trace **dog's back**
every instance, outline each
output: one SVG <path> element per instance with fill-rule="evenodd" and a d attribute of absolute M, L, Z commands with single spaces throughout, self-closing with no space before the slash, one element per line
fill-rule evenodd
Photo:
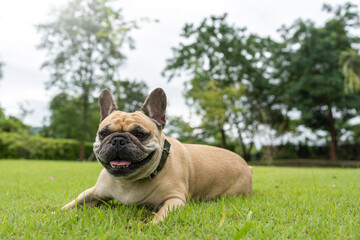
<path fill-rule="evenodd" d="M 251 169 L 244 160 L 238 155 L 230 151 L 221 148 L 203 145 L 189 144 L 183 144 L 184 148 L 188 152 L 189 162 L 189 171 L 194 174 L 190 174 L 189 183 L 190 197 L 194 199 L 203 198 L 207 200 L 223 195 L 248 195 L 252 193 L 252 173 Z"/>

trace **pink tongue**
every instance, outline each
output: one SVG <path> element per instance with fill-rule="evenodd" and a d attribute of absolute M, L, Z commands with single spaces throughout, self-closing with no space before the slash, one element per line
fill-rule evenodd
<path fill-rule="evenodd" d="M 118 166 L 121 166 L 131 164 L 131 162 L 123 160 L 121 161 L 111 161 L 110 164 Z"/>

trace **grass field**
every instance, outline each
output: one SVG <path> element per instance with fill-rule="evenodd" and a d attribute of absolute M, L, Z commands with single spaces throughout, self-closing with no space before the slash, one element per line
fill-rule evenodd
<path fill-rule="evenodd" d="M 81 208 L 71 211 L 60 211 L 61 207 L 87 188 L 93 186 L 101 169 L 99 163 L 54 162 L 46 161 L 0 160 L 0 239 L 196 239 L 360 239 L 360 169 L 283 168 L 277 167 L 254 167 L 254 194 L 250 197 L 228 197 L 209 202 L 191 202 L 185 207 L 170 214 L 165 221 L 157 225 L 150 224 L 154 210 L 143 207 L 122 205 L 115 202 L 92 208 Z"/>

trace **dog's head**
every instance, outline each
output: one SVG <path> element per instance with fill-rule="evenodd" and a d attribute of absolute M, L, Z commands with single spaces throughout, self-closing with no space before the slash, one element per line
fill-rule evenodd
<path fill-rule="evenodd" d="M 140 110 L 133 113 L 128 113 L 119 111 L 109 90 L 103 90 L 99 98 L 101 120 L 94 145 L 94 152 L 98 160 L 109 173 L 114 176 L 131 181 L 141 179 L 150 175 L 156 168 L 160 161 L 164 139 L 162 132 L 166 122 L 165 114 L 166 108 L 166 96 L 164 92 L 161 88 L 157 88 L 146 99 Z"/>

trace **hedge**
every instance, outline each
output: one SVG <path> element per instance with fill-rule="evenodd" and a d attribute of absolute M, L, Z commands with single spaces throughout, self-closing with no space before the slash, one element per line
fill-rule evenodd
<path fill-rule="evenodd" d="M 35 159 L 58 160 L 74 160 L 78 159 L 80 142 L 76 140 L 66 139 L 62 139 L 46 138 L 36 135 L 24 134 L 16 133 L 0 132 L 0 159 Z M 92 154 L 92 143 L 86 142 L 85 144 L 85 148 L 86 158 Z"/>
<path fill-rule="evenodd" d="M 298 145 L 286 144 L 284 145 L 276 146 L 275 156 L 274 157 L 278 159 L 329 159 L 331 155 L 329 154 L 330 150 L 329 146 L 316 146 Z M 338 158 L 341 160 L 360 160 L 360 144 L 343 144 L 338 146 L 337 151 Z"/>

